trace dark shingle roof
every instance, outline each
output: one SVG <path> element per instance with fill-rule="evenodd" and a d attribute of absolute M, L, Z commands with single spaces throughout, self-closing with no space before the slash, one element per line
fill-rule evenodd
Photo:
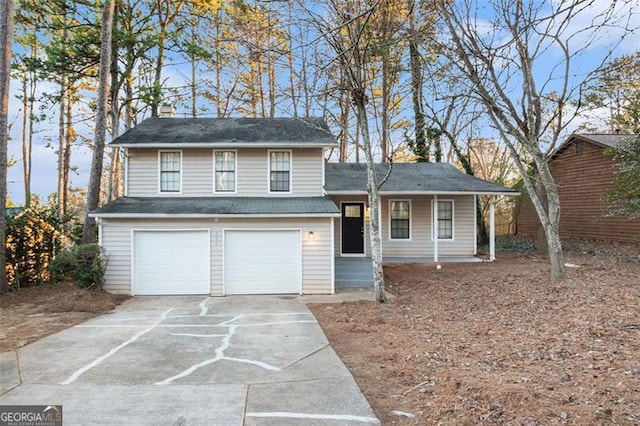
<path fill-rule="evenodd" d="M 161 215 L 181 215 L 204 216 L 233 215 L 282 216 L 293 215 L 331 215 L 340 213 L 335 204 L 328 197 L 186 197 L 122 197 L 92 212 L 90 216 L 114 216 L 127 217 Z"/>
<path fill-rule="evenodd" d="M 214 146 L 218 145 L 255 146 L 336 146 L 336 141 L 324 120 L 320 118 L 148 118 L 110 143 L 109 145 L 144 147 Z"/>
<path fill-rule="evenodd" d="M 576 133 L 571 135 L 550 154 L 550 158 L 552 159 L 560 153 L 565 150 L 575 142 L 578 141 L 585 141 L 587 142 L 603 148 L 613 148 L 617 147 L 619 143 L 627 139 L 636 136 L 632 134 L 617 133 L 613 134 L 596 134 Z"/>
<path fill-rule="evenodd" d="M 604 147 L 615 147 L 623 140 L 635 135 L 630 134 L 619 134 L 575 134 L 570 136 L 567 141 L 568 142 L 575 137 L 580 138 Z"/>
<path fill-rule="evenodd" d="M 446 163 L 394 163 L 389 178 L 380 189 L 382 193 L 402 192 L 435 193 L 517 193 L 517 191 L 479 179 L 461 172 L 451 165 Z M 326 180 L 325 189 L 328 194 L 344 192 L 365 192 L 367 188 L 367 171 L 366 164 L 360 163 L 327 163 L 325 172 Z M 379 181 L 383 179 L 391 165 L 384 163 L 376 165 L 376 173 Z"/>

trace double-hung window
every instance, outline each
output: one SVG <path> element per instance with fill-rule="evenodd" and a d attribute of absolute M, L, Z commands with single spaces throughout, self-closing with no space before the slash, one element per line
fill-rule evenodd
<path fill-rule="evenodd" d="M 437 231 L 438 239 L 443 240 L 452 240 L 453 238 L 454 215 L 453 212 L 453 200 L 439 200 L 437 203 L 437 223 L 435 227 Z"/>
<path fill-rule="evenodd" d="M 214 151 L 215 173 L 214 192 L 236 192 L 236 151 Z"/>
<path fill-rule="evenodd" d="M 407 200 L 402 201 L 400 200 L 392 200 L 390 203 L 390 239 L 410 239 L 411 202 Z"/>
<path fill-rule="evenodd" d="M 181 160 L 182 153 L 179 151 L 159 151 L 159 192 L 164 193 L 181 193 L 181 168 L 182 158 Z"/>
<path fill-rule="evenodd" d="M 269 192 L 291 192 L 291 151 L 269 151 Z"/>

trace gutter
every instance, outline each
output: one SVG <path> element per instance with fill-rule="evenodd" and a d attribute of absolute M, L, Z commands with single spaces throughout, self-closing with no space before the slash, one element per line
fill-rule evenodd
<path fill-rule="evenodd" d="M 134 219 L 148 219 L 152 218 L 159 219 L 234 219 L 257 218 L 277 219 L 282 218 L 334 218 L 341 217 L 341 213 L 312 213 L 306 214 L 302 213 L 296 214 L 211 214 L 187 214 L 181 213 L 177 214 L 157 213 L 89 213 L 89 216 L 97 219 L 129 218 Z"/>

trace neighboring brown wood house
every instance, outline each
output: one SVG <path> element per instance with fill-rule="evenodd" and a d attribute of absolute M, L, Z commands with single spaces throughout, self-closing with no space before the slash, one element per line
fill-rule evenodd
<path fill-rule="evenodd" d="M 550 166 L 551 172 L 558 184 L 561 204 L 561 216 L 560 229 L 561 237 L 577 237 L 607 241 L 634 242 L 640 233 L 640 219 L 632 220 L 624 217 L 606 218 L 602 215 L 607 207 L 603 197 L 607 190 L 613 186 L 613 175 L 616 166 L 614 160 L 604 155 L 606 148 L 616 147 L 619 142 L 631 135 L 625 134 L 573 134 L 563 143 L 553 155 Z M 539 223 L 536 213 L 528 197 L 522 196 L 519 201 L 516 232 L 519 236 L 536 236 Z"/>

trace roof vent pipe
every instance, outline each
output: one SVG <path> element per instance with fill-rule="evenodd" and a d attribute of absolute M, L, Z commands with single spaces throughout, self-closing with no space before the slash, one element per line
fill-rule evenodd
<path fill-rule="evenodd" d="M 159 117 L 162 118 L 171 118 L 175 117 L 175 110 L 172 104 L 163 104 L 161 107 Z"/>

